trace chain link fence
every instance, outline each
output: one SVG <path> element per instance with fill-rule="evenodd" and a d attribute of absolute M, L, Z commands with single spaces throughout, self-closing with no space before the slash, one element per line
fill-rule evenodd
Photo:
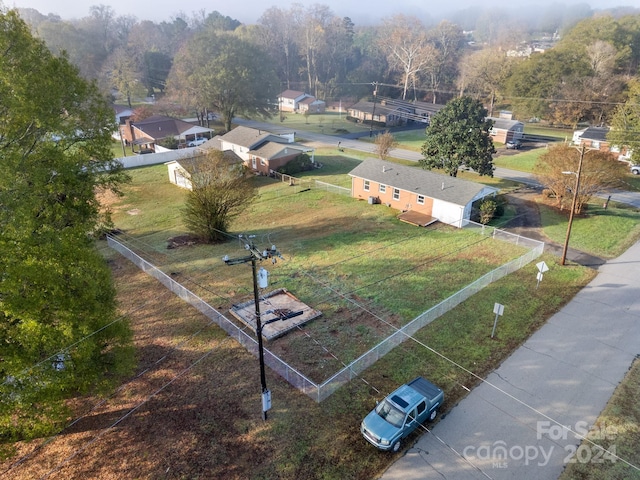
<path fill-rule="evenodd" d="M 528 248 L 527 253 L 493 270 L 423 313 L 401 328 L 319 385 L 313 382 L 267 349 L 263 349 L 265 364 L 296 388 L 318 402 L 327 398 L 339 388 L 359 375 L 381 358 L 425 326 L 477 293 L 493 282 L 523 267 L 542 255 L 545 243 L 472 222 L 468 222 L 467 228 L 474 228 L 482 235 L 490 235 L 494 238 Z M 259 355 L 257 341 L 235 324 L 200 298 L 111 236 L 107 236 L 107 241 L 109 246 L 134 263 L 139 268 L 159 281 L 167 288 L 213 321 L 256 357 Z"/>
<path fill-rule="evenodd" d="M 230 336 L 235 339 L 245 348 L 257 358 L 259 354 L 257 340 L 243 331 L 242 329 L 195 294 L 154 266 L 111 236 L 107 236 L 108 245 L 133 263 L 143 271 L 156 279 L 172 292 L 191 305 L 218 325 Z M 263 347 L 264 361 L 266 365 L 281 376 L 288 382 L 305 394 L 318 401 L 318 386 L 302 374 L 267 349 Z"/>
<path fill-rule="evenodd" d="M 523 255 L 489 272 L 472 283 L 421 314 L 403 327 L 398 329 L 391 335 L 318 386 L 318 401 L 322 401 L 333 393 L 339 388 L 353 379 L 401 343 L 412 336 L 424 327 L 483 289 L 490 284 L 530 263 L 541 255 L 544 249 L 545 243 L 494 229 L 481 232 L 513 243 L 526 246 L 531 249 Z"/>

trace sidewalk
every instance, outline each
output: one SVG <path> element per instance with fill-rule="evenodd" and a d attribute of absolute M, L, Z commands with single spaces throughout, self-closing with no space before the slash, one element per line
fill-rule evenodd
<path fill-rule="evenodd" d="M 566 425 L 574 432 L 582 433 L 593 424 L 640 350 L 640 241 L 618 258 L 609 261 L 600 267 L 597 277 L 513 354 L 480 385 L 476 388 L 433 428 L 432 433 L 425 433 L 409 451 L 380 477 L 385 480 L 436 479 L 557 479 L 580 440 L 559 425 Z M 595 448 L 585 452 L 595 458 Z"/>

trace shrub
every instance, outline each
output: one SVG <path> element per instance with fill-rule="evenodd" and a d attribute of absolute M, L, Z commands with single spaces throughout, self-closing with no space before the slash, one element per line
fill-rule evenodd
<path fill-rule="evenodd" d="M 486 199 L 481 202 L 479 209 L 479 222 L 484 225 L 488 224 L 494 217 L 497 210 L 497 206 L 498 206 L 496 201 L 492 199 Z"/>
<path fill-rule="evenodd" d="M 302 153 L 285 165 L 276 170 L 280 173 L 290 175 L 294 175 L 301 172 L 306 171 L 312 170 L 314 165 L 310 158 L 306 153 Z"/>

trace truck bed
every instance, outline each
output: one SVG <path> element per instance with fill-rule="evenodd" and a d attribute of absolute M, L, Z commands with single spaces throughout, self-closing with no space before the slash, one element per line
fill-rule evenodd
<path fill-rule="evenodd" d="M 432 383 L 422 377 L 417 377 L 408 384 L 412 388 L 423 395 L 426 399 L 432 400 L 436 399 L 441 396 L 443 396 L 443 391 Z"/>

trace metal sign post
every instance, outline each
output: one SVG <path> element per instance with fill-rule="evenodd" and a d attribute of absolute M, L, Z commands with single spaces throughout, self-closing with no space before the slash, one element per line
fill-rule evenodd
<path fill-rule="evenodd" d="M 549 270 L 549 268 L 544 261 L 542 261 L 536 264 L 537 269 L 538 267 L 538 272 L 536 277 L 537 279 L 537 283 L 536 288 L 538 288 L 540 283 L 543 278 L 543 274 Z"/>
<path fill-rule="evenodd" d="M 496 313 L 495 317 L 491 338 L 494 338 L 495 331 L 497 326 L 498 318 L 498 317 L 503 315 L 504 309 L 504 305 L 495 302 L 494 306 L 493 313 Z"/>

